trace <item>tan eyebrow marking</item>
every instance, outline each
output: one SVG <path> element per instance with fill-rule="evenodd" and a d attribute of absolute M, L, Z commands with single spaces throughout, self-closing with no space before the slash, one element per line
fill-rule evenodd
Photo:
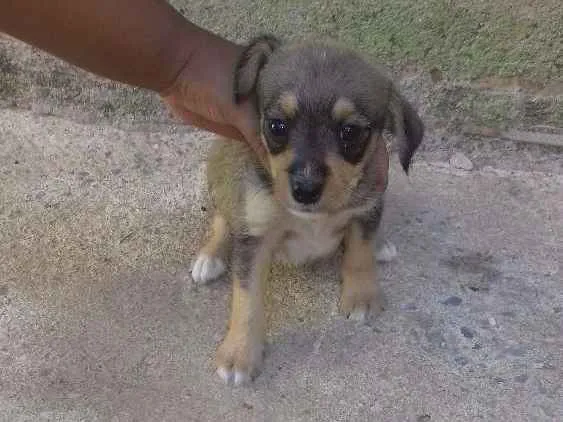
<path fill-rule="evenodd" d="M 297 98 L 295 94 L 291 92 L 284 92 L 280 97 L 279 104 L 286 117 L 291 118 L 295 117 L 298 110 L 298 105 Z"/>
<path fill-rule="evenodd" d="M 332 116 L 334 120 L 341 121 L 346 119 L 352 115 L 356 113 L 356 109 L 353 103 L 347 98 L 341 97 L 334 104 L 332 112 Z"/>

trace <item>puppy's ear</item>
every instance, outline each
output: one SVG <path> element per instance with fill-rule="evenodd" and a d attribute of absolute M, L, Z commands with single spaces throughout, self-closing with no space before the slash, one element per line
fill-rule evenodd
<path fill-rule="evenodd" d="M 422 141 L 424 134 L 424 126 L 418 114 L 409 102 L 401 95 L 396 87 L 392 86 L 390 96 L 388 108 L 388 115 L 386 119 L 386 129 L 393 133 L 398 142 L 399 152 L 399 158 L 404 171 L 408 174 L 408 172 L 412 157 Z"/>
<path fill-rule="evenodd" d="M 281 43 L 278 39 L 271 35 L 263 35 L 251 40 L 242 53 L 236 65 L 234 79 L 234 99 L 237 104 L 241 101 L 243 97 L 249 96 L 255 89 L 259 74 L 266 63 L 271 54 L 279 47 Z"/>

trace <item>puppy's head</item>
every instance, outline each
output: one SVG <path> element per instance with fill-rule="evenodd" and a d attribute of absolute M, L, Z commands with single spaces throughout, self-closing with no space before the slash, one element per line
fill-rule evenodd
<path fill-rule="evenodd" d="M 390 79 L 355 53 L 335 46 L 313 43 L 285 45 L 272 36 L 262 36 L 251 41 L 241 55 L 235 74 L 235 101 L 252 97 L 260 117 L 262 139 L 268 151 L 275 194 L 290 211 L 297 213 L 326 213 L 361 206 L 384 191 L 387 183 L 388 155 L 382 134 L 384 130 L 391 131 L 398 141 L 400 162 L 407 173 L 413 155 L 422 140 L 424 130 L 422 122 L 413 108 L 400 94 Z"/>

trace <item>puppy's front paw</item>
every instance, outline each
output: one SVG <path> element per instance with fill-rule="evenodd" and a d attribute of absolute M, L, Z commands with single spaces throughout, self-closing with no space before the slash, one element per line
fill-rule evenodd
<path fill-rule="evenodd" d="M 394 244 L 389 241 L 386 241 L 377 248 L 376 253 L 376 257 L 377 261 L 382 262 L 388 262 L 392 261 L 396 258 L 398 254 L 397 249 Z"/>
<path fill-rule="evenodd" d="M 206 283 L 215 279 L 222 275 L 225 271 L 226 267 L 222 259 L 218 257 L 201 253 L 197 258 L 192 266 L 191 274 L 194 282 L 199 284 L 202 283 Z"/>
<path fill-rule="evenodd" d="M 251 339 L 247 336 L 236 336 L 229 333 L 217 351 L 216 359 L 217 369 L 217 375 L 227 384 L 231 383 L 237 386 L 246 384 L 250 382 L 256 374 L 262 361 L 263 347 L 262 343 Z"/>
<path fill-rule="evenodd" d="M 340 302 L 340 310 L 347 318 L 356 320 L 363 321 L 371 314 L 376 315 L 384 310 L 383 299 L 375 277 L 375 273 L 370 271 L 358 271 L 345 274 L 344 277 Z"/>

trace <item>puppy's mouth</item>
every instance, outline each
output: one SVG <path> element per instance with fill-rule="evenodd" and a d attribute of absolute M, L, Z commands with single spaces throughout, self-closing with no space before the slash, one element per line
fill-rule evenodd
<path fill-rule="evenodd" d="M 314 203 L 308 204 L 304 204 L 296 201 L 294 197 L 290 194 L 289 202 L 288 200 L 285 205 L 287 211 L 294 216 L 306 219 L 313 219 L 328 214 L 328 210 L 327 210 L 321 205 L 320 200 Z"/>
<path fill-rule="evenodd" d="M 288 206 L 287 211 L 294 216 L 304 219 L 313 219 L 325 216 L 326 212 L 321 211 L 318 207 L 304 206 L 300 206 L 296 207 Z"/>

